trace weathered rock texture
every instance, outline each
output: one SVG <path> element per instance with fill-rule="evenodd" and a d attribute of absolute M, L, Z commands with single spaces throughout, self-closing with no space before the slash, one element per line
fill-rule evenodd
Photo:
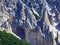
<path fill-rule="evenodd" d="M 60 45 L 60 1 L 58 0 L 0 0 L 0 29 L 1 31 L 5 30 L 7 33 L 11 33 L 17 37 L 19 37 L 24 40 L 32 44 L 33 45 Z"/>

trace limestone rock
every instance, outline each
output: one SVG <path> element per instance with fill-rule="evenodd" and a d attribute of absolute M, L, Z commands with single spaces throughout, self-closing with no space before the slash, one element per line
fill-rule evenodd
<path fill-rule="evenodd" d="M 7 33 L 11 33 L 12 34 L 20 39 L 22 39 L 32 44 L 33 45 L 59 45 L 60 43 L 60 17 L 59 19 L 60 15 L 60 8 L 59 4 L 60 6 L 60 1 L 58 0 L 0 0 L 0 30 L 3 31 L 3 30 L 7 32 Z M 38 19 L 39 20 L 36 19 L 37 17 Z"/>

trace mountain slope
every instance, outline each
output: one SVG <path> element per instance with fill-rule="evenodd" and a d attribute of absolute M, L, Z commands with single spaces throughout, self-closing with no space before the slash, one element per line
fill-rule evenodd
<path fill-rule="evenodd" d="M 31 43 L 33 45 L 59 45 L 60 43 L 60 1 L 58 0 L 0 0 L 0 27 L 1 31 L 5 30 L 5 32 L 13 34 L 13 35 L 26 41 Z"/>
<path fill-rule="evenodd" d="M 9 33 L 4 32 L 6 31 L 1 32 L 3 31 L 0 31 L 0 45 L 30 45 L 30 44 L 17 38 L 11 34 Z"/>

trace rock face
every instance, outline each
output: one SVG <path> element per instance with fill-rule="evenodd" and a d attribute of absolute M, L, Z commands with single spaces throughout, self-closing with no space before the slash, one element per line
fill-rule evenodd
<path fill-rule="evenodd" d="M 4 30 L 8 33 L 13 33 L 19 37 L 23 40 L 24 40 L 32 44 L 33 45 L 60 45 L 60 8 L 59 4 L 60 6 L 60 1 L 58 0 L 0 0 L 0 30 L 3 31 Z"/>

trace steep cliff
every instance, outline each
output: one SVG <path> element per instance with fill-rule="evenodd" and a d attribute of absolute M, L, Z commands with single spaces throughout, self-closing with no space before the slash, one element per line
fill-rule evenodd
<path fill-rule="evenodd" d="M 59 45 L 60 43 L 60 33 L 59 35 L 60 31 L 60 1 L 58 0 L 0 0 L 0 29 L 1 31 L 5 30 L 7 33 L 11 33 L 12 34 L 19 38 L 21 38 L 21 39 L 31 43 L 33 45 Z"/>

